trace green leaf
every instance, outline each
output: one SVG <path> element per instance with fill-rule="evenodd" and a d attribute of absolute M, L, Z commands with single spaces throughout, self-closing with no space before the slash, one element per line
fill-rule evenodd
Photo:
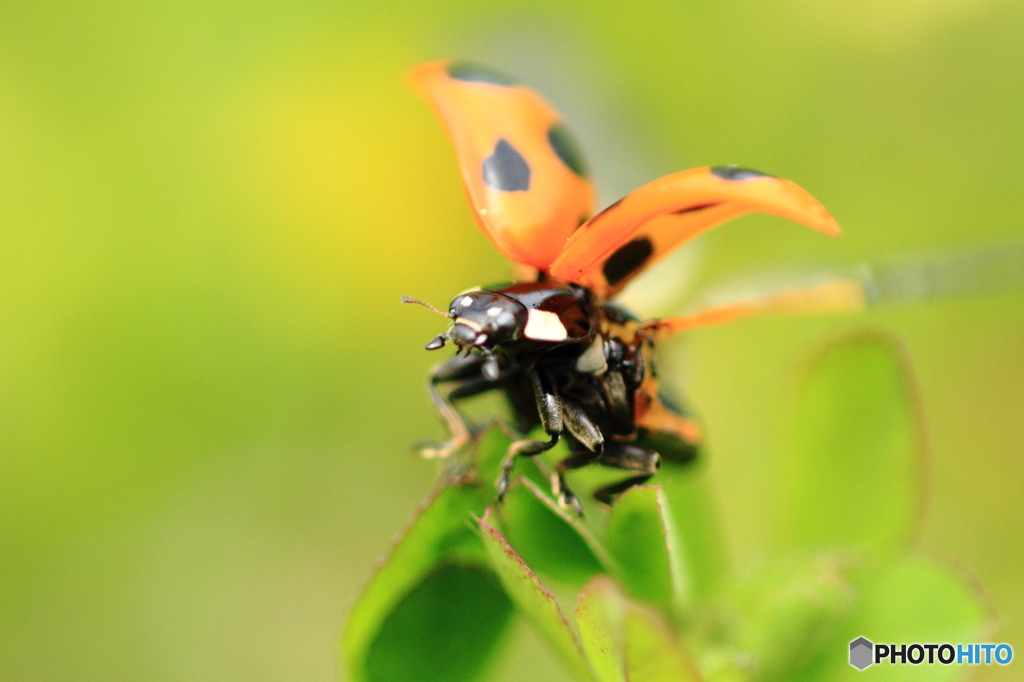
<path fill-rule="evenodd" d="M 477 678 L 503 636 L 513 608 L 488 566 L 485 550 L 472 522 L 486 507 L 479 487 L 447 485 L 438 488 L 414 516 L 353 607 L 342 640 L 343 653 L 353 682 L 380 682 L 409 679 L 402 676 L 414 669 L 418 680 L 469 680 Z"/>
<path fill-rule="evenodd" d="M 993 625 L 993 616 L 973 580 L 960 575 L 937 563 L 920 557 L 911 556 L 866 567 L 852 573 L 851 581 L 858 594 L 854 608 L 828 644 L 822 647 L 817 660 L 802 675 L 789 678 L 809 682 L 841 682 L 845 680 L 862 680 L 861 673 L 848 664 L 849 642 L 862 636 L 875 643 L 896 644 L 927 643 L 965 643 L 983 641 Z M 957 665 L 905 665 L 881 663 L 869 668 L 872 680 L 917 680 L 938 681 L 954 679 L 965 671 Z"/>
<path fill-rule="evenodd" d="M 366 680 L 404 682 L 412 679 L 419 682 L 478 679 L 499 643 L 513 612 L 513 605 L 492 574 L 477 567 L 448 564 L 441 567 L 422 581 L 390 612 L 366 654 L 364 666 Z"/>
<path fill-rule="evenodd" d="M 885 336 L 874 334 L 849 338 L 829 346 L 812 364 L 804 380 L 799 400 L 796 445 L 780 467 L 784 482 L 782 540 L 803 547 L 849 546 L 891 548 L 905 543 L 919 518 L 922 504 L 924 458 L 913 378 L 897 342 Z"/>
<path fill-rule="evenodd" d="M 577 616 L 582 640 L 589 659 L 601 682 L 677 682 L 698 681 L 702 679 L 695 665 L 670 625 L 661 615 L 649 608 L 629 601 L 612 580 L 600 575 L 589 582 L 581 594 L 577 610 Z"/>
<path fill-rule="evenodd" d="M 597 556 L 605 553 L 586 527 L 563 510 L 531 481 L 520 478 L 509 490 L 503 503 L 498 509 L 498 515 L 502 523 L 503 536 L 533 570 L 570 585 L 581 585 L 604 568 Z"/>
<path fill-rule="evenodd" d="M 600 682 L 624 682 L 625 659 L 624 655 L 623 626 L 625 601 L 614 582 L 606 576 L 598 576 L 589 582 L 581 592 L 576 611 L 576 617 L 582 643 L 588 659 Z"/>
<path fill-rule="evenodd" d="M 702 679 L 699 672 L 668 623 L 658 614 L 649 609 L 632 604 L 627 607 L 624 620 L 625 652 L 627 679 L 631 682 L 698 682 Z"/>
<path fill-rule="evenodd" d="M 824 644 L 834 638 L 842 621 L 853 609 L 856 591 L 847 576 L 850 559 L 840 551 L 811 557 L 793 556 L 776 560 L 753 575 L 738 590 L 738 610 L 735 620 L 735 644 L 750 656 L 756 679 L 769 680 L 783 679 L 808 665 Z"/>
<path fill-rule="evenodd" d="M 682 466 L 666 463 L 660 475 L 660 482 L 670 506 L 675 527 L 679 536 L 694 599 L 705 598 L 717 592 L 730 573 L 716 508 L 712 498 L 704 462 Z"/>
<path fill-rule="evenodd" d="M 690 601 L 689 587 L 682 553 L 667 500 L 660 486 L 640 486 L 628 490 L 615 503 L 608 517 L 608 548 L 618 567 L 618 577 L 627 593 L 634 598 L 656 604 L 676 616 Z"/>
<path fill-rule="evenodd" d="M 520 612 L 531 624 L 575 678 L 587 682 L 593 678 L 579 642 L 569 625 L 555 599 L 492 524 L 489 509 L 479 524 L 488 556 L 504 587 Z"/>

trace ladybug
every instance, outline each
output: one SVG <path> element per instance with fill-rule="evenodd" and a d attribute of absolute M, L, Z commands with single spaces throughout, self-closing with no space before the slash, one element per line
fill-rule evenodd
<path fill-rule="evenodd" d="M 417 66 L 410 75 L 413 86 L 434 108 L 453 143 L 476 224 L 517 268 L 518 282 L 469 289 L 455 296 L 446 312 L 407 296 L 402 301 L 424 305 L 449 318 L 449 327 L 425 346 L 434 351 L 452 343 L 457 355 L 433 368 L 428 384 L 430 397 L 451 433 L 447 442 L 427 444 L 422 451 L 426 457 L 444 458 L 473 440 L 473 429 L 455 406 L 460 400 L 490 391 L 504 392 L 511 407 L 516 432 L 524 435 L 541 425 L 547 440 L 522 438 L 513 442 L 502 462 L 496 486 L 499 503 L 507 490 L 516 459 L 544 453 L 564 439 L 570 452 L 552 473 L 552 492 L 560 505 L 582 515 L 581 503 L 566 482 L 566 472 L 595 463 L 628 472 L 627 478 L 597 490 L 593 496 L 604 504 L 656 474 L 663 459 L 688 463 L 696 456 L 701 432 L 696 424 L 659 391 L 654 359 L 656 344 L 680 330 L 720 323 L 750 314 L 813 305 L 818 298 L 842 296 L 842 292 L 827 291 L 708 309 L 691 316 L 642 321 L 614 303 L 614 296 L 639 273 L 682 244 L 720 224 L 749 212 L 764 212 L 788 218 L 827 235 L 839 235 L 838 224 L 812 195 L 790 181 L 736 166 L 703 167 L 665 175 L 594 214 L 595 193 L 584 160 L 559 114 L 537 94 L 502 72 L 464 61 L 438 61 Z"/>

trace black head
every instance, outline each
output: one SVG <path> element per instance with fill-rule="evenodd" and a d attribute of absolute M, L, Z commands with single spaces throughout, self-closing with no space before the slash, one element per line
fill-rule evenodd
<path fill-rule="evenodd" d="M 426 350 L 436 350 L 445 346 L 446 342 L 451 341 L 462 351 L 468 353 L 475 349 L 488 356 L 483 369 L 485 376 L 495 379 L 499 372 L 498 362 L 494 352 L 494 347 L 520 340 L 529 318 L 529 312 L 523 304 L 507 296 L 490 291 L 475 290 L 459 294 L 451 303 L 447 314 L 415 299 L 403 297 L 403 301 L 422 304 L 451 319 L 452 323 L 448 330 L 431 340 L 426 346 Z"/>
<path fill-rule="evenodd" d="M 529 317 L 527 308 L 521 303 L 507 296 L 491 291 L 471 291 L 456 296 L 449 307 L 449 315 L 453 320 L 453 325 L 445 335 L 463 350 L 471 348 L 492 349 L 496 346 L 513 342 L 520 339 Z"/>

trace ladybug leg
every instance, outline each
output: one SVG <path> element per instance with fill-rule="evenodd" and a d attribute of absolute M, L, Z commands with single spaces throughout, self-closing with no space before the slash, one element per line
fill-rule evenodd
<path fill-rule="evenodd" d="M 531 457 L 546 451 L 556 445 L 563 431 L 562 405 L 549 380 L 540 370 L 535 369 L 530 373 L 538 413 L 544 430 L 550 437 L 550 441 L 520 440 L 512 443 L 501 465 L 499 478 L 496 483 L 499 503 L 503 498 L 509 486 L 509 481 L 515 460 L 519 456 Z"/>
<path fill-rule="evenodd" d="M 661 462 L 659 453 L 630 443 L 612 442 L 598 458 L 598 462 L 602 465 L 625 470 L 642 472 L 641 475 L 633 476 L 613 484 L 604 487 L 594 492 L 594 497 L 600 502 L 610 505 L 616 496 L 635 486 L 642 484 L 659 470 Z"/>
<path fill-rule="evenodd" d="M 694 460 L 698 454 L 701 437 L 699 424 L 671 401 L 661 390 L 657 390 L 655 398 L 651 399 L 645 410 L 638 420 L 639 432 L 634 442 L 642 446 L 656 450 L 668 461 L 685 464 Z"/>
<path fill-rule="evenodd" d="M 584 515 L 579 500 L 567 485 L 564 475 L 566 471 L 584 466 L 601 457 L 605 446 L 604 437 L 600 430 L 581 407 L 571 402 L 563 401 L 562 414 L 567 428 L 575 441 L 587 449 L 576 451 L 560 462 L 552 476 L 552 492 L 562 508 L 574 510 L 579 516 Z"/>
<path fill-rule="evenodd" d="M 657 451 L 661 456 L 663 461 L 679 465 L 687 465 L 693 463 L 698 457 L 700 452 L 699 443 L 688 441 L 685 435 L 673 430 L 651 430 L 640 428 L 635 441 L 637 445 Z"/>
<path fill-rule="evenodd" d="M 622 493 L 634 487 L 642 484 L 651 478 L 652 474 L 639 475 L 641 476 L 630 477 L 617 483 L 606 486 L 594 492 L 594 498 L 605 505 L 611 505 L 616 497 Z"/>
<path fill-rule="evenodd" d="M 456 355 L 443 362 L 436 365 L 431 368 L 430 382 L 433 384 L 450 382 L 478 378 L 482 375 L 482 367 L 487 357 L 478 353 L 472 353 L 468 355 L 462 354 Z"/>
<path fill-rule="evenodd" d="M 587 414 L 582 407 L 571 402 L 562 401 L 562 416 L 568 430 L 584 447 L 593 452 L 600 454 L 604 447 L 604 437 L 600 430 Z"/>
<path fill-rule="evenodd" d="M 449 440 L 444 442 L 426 441 L 418 443 L 415 446 L 425 458 L 445 458 L 469 442 L 472 434 L 471 429 L 466 420 L 453 404 L 454 400 L 481 392 L 494 387 L 491 382 L 475 391 L 467 393 L 466 388 L 477 383 L 481 378 L 485 357 L 477 354 L 467 356 L 458 355 L 433 368 L 428 383 L 428 394 L 437 411 L 444 421 L 450 435 Z M 439 384 L 458 381 L 462 383 L 446 396 L 441 393 Z"/>
<path fill-rule="evenodd" d="M 567 509 L 572 508 L 578 516 L 583 517 L 582 506 L 577 496 L 568 488 L 564 476 L 566 471 L 584 467 L 598 459 L 599 454 L 589 450 L 581 450 L 572 453 L 557 464 L 556 471 L 552 476 L 552 491 L 560 506 Z"/>

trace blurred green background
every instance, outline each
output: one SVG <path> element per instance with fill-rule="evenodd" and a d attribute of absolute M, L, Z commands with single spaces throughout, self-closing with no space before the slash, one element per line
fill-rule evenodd
<path fill-rule="evenodd" d="M 954 252 L 1024 236 L 1019 207 L 1024 171 L 1024 4 L 1010 0 L 899 0 L 678 3 L 296 2 L 53 3 L 4 1 L 0 6 L 0 680 L 329 680 L 338 676 L 334 645 L 349 602 L 433 480 L 433 466 L 410 453 L 410 442 L 441 434 L 422 387 L 432 357 L 421 346 L 441 329 L 437 317 L 397 303 L 404 293 L 444 305 L 456 291 L 506 278 L 507 266 L 472 224 L 449 145 L 431 113 L 403 84 L 404 71 L 421 60 L 455 56 L 481 59 L 515 73 L 546 95 L 576 128 L 607 202 L 661 174 L 695 165 L 739 163 L 798 181 L 829 207 L 846 231 L 836 242 L 768 217 L 750 217 L 701 239 L 689 261 L 695 283 L 774 264 L 871 262 L 906 253 Z M 932 458 L 930 498 L 921 549 L 976 572 L 1002 617 L 993 638 L 1024 649 L 1024 295 L 1007 293 L 839 317 L 761 319 L 692 334 L 665 354 L 706 428 L 710 471 L 736 567 L 757 559 L 772 532 L 773 464 L 787 441 L 797 377 L 808 354 L 839 334 L 864 328 L 889 330 L 905 342 L 918 372 Z M 502 679 L 558 679 L 550 659 L 522 628 L 500 665 Z M 978 680 L 1011 678 L 1011 669 L 983 669 Z"/>

